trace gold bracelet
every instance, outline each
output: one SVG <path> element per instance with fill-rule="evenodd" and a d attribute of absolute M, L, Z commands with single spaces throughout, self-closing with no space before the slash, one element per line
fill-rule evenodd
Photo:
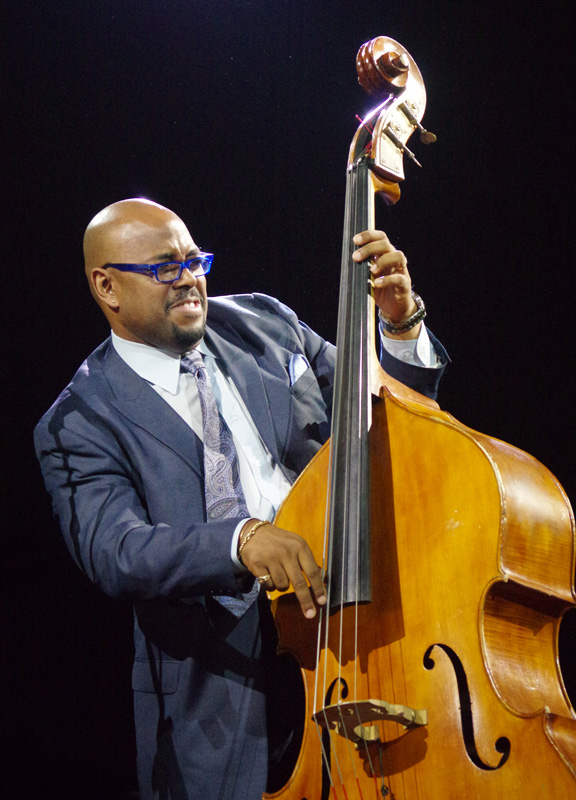
<path fill-rule="evenodd" d="M 254 535 L 259 528 L 264 525 L 268 524 L 267 521 L 259 520 L 252 525 L 242 540 L 238 548 L 237 556 L 239 560 L 243 549 L 248 542 Z"/>

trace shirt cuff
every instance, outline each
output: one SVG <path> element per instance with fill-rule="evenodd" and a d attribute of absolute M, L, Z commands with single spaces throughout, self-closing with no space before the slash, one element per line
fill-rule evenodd
<path fill-rule="evenodd" d="M 417 366 L 431 368 L 437 368 L 441 366 L 441 361 L 430 339 L 426 326 L 422 323 L 418 338 L 409 340 L 402 340 L 392 339 L 385 336 L 381 325 L 379 325 L 381 343 L 384 349 L 392 356 L 404 362 Z"/>
<path fill-rule="evenodd" d="M 239 559 L 237 554 L 238 550 L 238 541 L 242 530 L 245 524 L 252 519 L 252 517 L 248 517 L 239 522 L 234 531 L 231 544 L 231 558 L 233 565 L 233 575 L 244 575 L 249 572 Z"/>

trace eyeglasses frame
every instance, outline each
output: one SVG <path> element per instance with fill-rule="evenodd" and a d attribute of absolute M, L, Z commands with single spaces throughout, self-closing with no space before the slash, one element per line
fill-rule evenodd
<path fill-rule="evenodd" d="M 195 277 L 202 277 L 209 273 L 213 262 L 214 254 L 200 251 L 197 255 L 184 261 L 168 261 L 155 264 L 146 264 L 108 263 L 104 265 L 104 268 L 111 268 L 126 272 L 132 272 L 140 274 L 148 274 L 152 273 L 157 281 L 162 284 L 170 284 L 180 280 L 182 274 L 185 269 L 189 269 L 194 275 L 194 271 L 190 269 L 191 265 L 195 262 L 200 262 L 203 270 L 201 273 L 196 273 Z M 177 277 L 169 280 L 161 280 L 158 276 L 158 269 L 171 264 L 178 264 L 180 267 L 180 271 Z"/>

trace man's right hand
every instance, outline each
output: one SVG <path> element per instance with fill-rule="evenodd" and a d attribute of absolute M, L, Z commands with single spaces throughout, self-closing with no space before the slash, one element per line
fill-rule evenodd
<path fill-rule="evenodd" d="M 305 617 L 311 620 L 316 614 L 316 604 L 323 605 L 327 602 L 326 589 L 323 582 L 321 569 L 316 563 L 313 555 L 306 541 L 296 533 L 279 528 L 270 523 L 261 526 L 249 540 L 242 546 L 244 537 L 256 521 L 252 520 L 246 524 L 239 537 L 239 544 L 242 549 L 240 557 L 243 564 L 257 579 L 268 576 L 266 581 L 262 582 L 266 590 L 286 591 L 292 585 Z"/>

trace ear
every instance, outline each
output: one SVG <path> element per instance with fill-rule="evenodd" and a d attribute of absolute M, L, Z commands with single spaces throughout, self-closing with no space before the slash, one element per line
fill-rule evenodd
<path fill-rule="evenodd" d="M 94 268 L 89 277 L 90 287 L 94 296 L 100 305 L 104 305 L 115 312 L 119 310 L 119 299 L 117 295 L 115 282 L 109 272 L 104 268 Z"/>

